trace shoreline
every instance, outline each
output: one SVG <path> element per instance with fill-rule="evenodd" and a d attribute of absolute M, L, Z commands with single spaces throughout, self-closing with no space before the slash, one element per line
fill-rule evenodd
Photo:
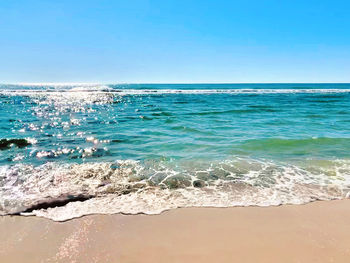
<path fill-rule="evenodd" d="M 123 215 L 119 214 L 109 215 L 89 215 L 62 222 L 56 222 L 49 219 L 29 216 L 0 216 L 0 257 L 2 262 L 212 262 L 216 261 L 221 262 L 348 262 L 350 255 L 350 226 L 347 221 L 350 216 L 350 199 L 327 201 L 317 201 L 302 205 L 288 205 L 264 207 L 197 208 L 183 208 L 165 211 L 159 215 Z"/>

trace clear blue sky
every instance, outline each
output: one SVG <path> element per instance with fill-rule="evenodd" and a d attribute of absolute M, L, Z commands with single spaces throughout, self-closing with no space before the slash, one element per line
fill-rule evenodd
<path fill-rule="evenodd" d="M 337 1 L 311 0 L 277 1 L 263 0 L 245 1 L 223 0 L 178 0 L 174 1 L 160 0 L 119 1 L 115 0 L 58 0 L 54 1 L 22 0 L 0 0 L 0 82 L 102 82 L 106 83 L 137 82 L 151 83 L 158 82 L 300 82 L 350 82 L 350 4 L 349 0 Z"/>

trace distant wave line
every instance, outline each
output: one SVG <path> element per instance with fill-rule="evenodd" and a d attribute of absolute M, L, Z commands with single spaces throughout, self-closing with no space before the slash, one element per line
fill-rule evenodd
<path fill-rule="evenodd" d="M 28 94 L 40 94 L 47 93 L 51 94 L 58 93 L 56 94 L 65 93 L 98 93 L 105 94 L 110 93 L 122 95 L 139 95 L 162 94 L 284 94 L 307 93 L 350 93 L 350 89 L 115 89 L 107 87 L 100 87 L 92 88 L 94 87 L 85 88 L 76 87 L 71 89 L 64 89 L 56 90 L 58 89 L 37 90 L 15 89 L 4 89 L 0 90 L 1 94 L 13 95 Z"/>

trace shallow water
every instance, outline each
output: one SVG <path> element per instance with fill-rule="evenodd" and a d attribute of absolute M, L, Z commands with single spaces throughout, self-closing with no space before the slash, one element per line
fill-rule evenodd
<path fill-rule="evenodd" d="M 190 206 L 230 206 L 298 204 L 314 201 L 346 198 L 350 189 L 350 99 L 350 84 L 213 84 L 171 85 L 167 84 L 105 85 L 46 86 L 0 85 L 0 214 L 28 213 L 48 217 L 58 221 L 92 213 L 159 213 L 167 209 Z"/>

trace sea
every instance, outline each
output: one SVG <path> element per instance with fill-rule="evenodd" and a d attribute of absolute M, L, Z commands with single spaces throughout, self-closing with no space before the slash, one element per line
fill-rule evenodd
<path fill-rule="evenodd" d="M 157 214 L 170 209 L 192 207 L 275 206 L 289 204 L 303 204 L 318 200 L 344 199 L 350 197 L 350 84 L 126 84 L 108 85 L 86 84 L 40 84 L 4 85 L 0 86 L 0 215 L 34 215 L 58 221 L 63 221 L 90 214 Z"/>

